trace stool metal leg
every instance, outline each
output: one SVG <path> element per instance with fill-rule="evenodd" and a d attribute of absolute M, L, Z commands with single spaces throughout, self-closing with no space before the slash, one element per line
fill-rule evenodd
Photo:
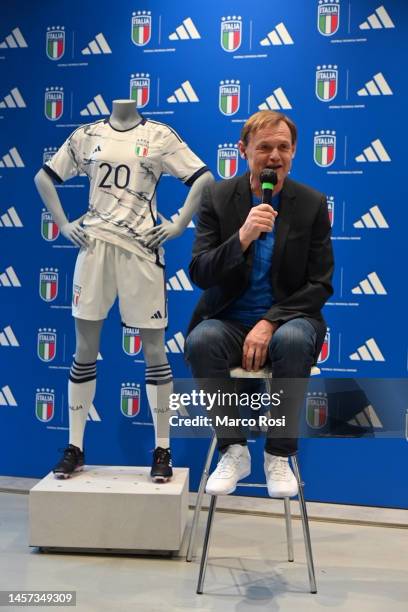
<path fill-rule="evenodd" d="M 317 593 L 317 589 L 315 577 L 315 574 L 310 535 L 307 511 L 303 491 L 303 485 L 296 457 L 294 454 L 291 458 L 296 478 L 298 482 L 299 490 L 298 496 L 301 515 L 304 538 L 307 562 L 310 586 L 310 592 L 314 594 Z"/>
<path fill-rule="evenodd" d="M 202 502 L 206 484 L 209 476 L 209 472 L 211 464 L 216 447 L 217 441 L 215 433 L 214 433 L 210 444 L 201 478 L 196 500 L 191 530 L 189 540 L 188 550 L 187 552 L 186 561 L 190 563 L 195 553 L 195 543 L 198 524 L 202 506 Z"/>
<path fill-rule="evenodd" d="M 285 496 L 284 500 L 285 516 L 286 531 L 287 539 L 288 559 L 289 563 L 294 561 L 293 535 L 292 528 L 291 512 L 290 505 L 290 498 Z"/>
<path fill-rule="evenodd" d="M 208 559 L 208 555 L 210 540 L 211 532 L 217 499 L 217 496 L 211 496 L 206 529 L 201 559 L 199 577 L 197 587 L 197 594 L 203 594 L 203 589 L 207 565 Z"/>

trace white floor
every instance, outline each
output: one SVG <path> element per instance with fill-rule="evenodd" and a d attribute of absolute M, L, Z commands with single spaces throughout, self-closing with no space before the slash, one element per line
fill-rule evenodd
<path fill-rule="evenodd" d="M 408 612 L 408 530 L 404 528 L 366 526 L 312 521 L 311 526 L 318 590 L 316 595 L 310 595 L 300 521 L 294 520 L 295 563 L 286 562 L 284 519 L 220 512 L 216 514 L 206 580 L 203 595 L 195 595 L 199 560 L 187 564 L 182 556 L 170 559 L 81 554 L 42 554 L 27 547 L 27 519 L 28 495 L 0 492 L 0 590 L 75 590 L 77 594 L 77 610 L 81 612 L 141 611 L 146 612 L 166 611 L 215 610 L 240 612 L 258 610 L 305 612 L 330 609 L 351 612 Z M 201 543 L 206 512 L 203 513 L 199 541 Z"/>

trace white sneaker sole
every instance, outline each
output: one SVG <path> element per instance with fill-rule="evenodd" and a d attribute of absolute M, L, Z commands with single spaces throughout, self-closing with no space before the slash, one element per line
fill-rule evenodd
<path fill-rule="evenodd" d="M 76 468 L 75 469 L 72 473 L 54 472 L 54 478 L 59 479 L 66 479 L 70 478 L 73 474 L 83 471 L 84 467 L 85 466 L 81 466 Z"/>
<path fill-rule="evenodd" d="M 205 492 L 210 495 L 214 496 L 223 495 L 228 495 L 234 492 L 236 488 L 239 481 L 249 476 L 251 472 L 251 468 L 250 468 L 242 474 L 237 481 L 237 483 L 232 487 L 231 488 L 221 492 L 214 492 L 207 488 L 206 484 Z"/>

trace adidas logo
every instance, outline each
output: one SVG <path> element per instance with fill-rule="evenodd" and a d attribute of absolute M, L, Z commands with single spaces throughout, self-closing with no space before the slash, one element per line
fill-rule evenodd
<path fill-rule="evenodd" d="M 11 206 L 0 218 L 0 227 L 18 227 L 20 228 L 24 226 L 21 221 L 15 208 Z"/>
<path fill-rule="evenodd" d="M 21 287 L 21 284 L 13 268 L 14 267 L 8 266 L 4 272 L 0 274 L 0 286 L 7 287 Z"/>
<path fill-rule="evenodd" d="M 92 152 L 90 156 L 91 159 L 92 157 L 92 156 L 98 152 L 101 152 L 102 148 L 101 150 L 100 144 L 99 146 L 98 144 Z"/>
<path fill-rule="evenodd" d="M 183 291 L 181 290 L 189 291 L 193 291 L 193 287 L 188 278 L 184 270 L 180 268 L 174 276 L 170 277 L 166 285 L 166 289 L 168 290 Z"/>
<path fill-rule="evenodd" d="M 169 35 L 169 40 L 179 40 L 196 39 L 200 39 L 201 37 L 195 25 L 190 17 L 184 19 L 181 25 L 176 28 L 176 31 Z"/>
<path fill-rule="evenodd" d="M 167 98 L 167 103 L 176 103 L 199 102 L 199 99 L 196 94 L 190 82 L 188 81 L 184 81 L 179 88 L 175 90 L 174 94 Z"/>
<path fill-rule="evenodd" d="M 363 361 L 386 361 L 380 350 L 374 338 L 371 338 L 358 348 L 356 352 L 350 355 L 350 359 L 354 361 L 362 360 Z"/>
<path fill-rule="evenodd" d="M 28 47 L 28 46 L 20 29 L 17 27 L 12 30 L 11 34 L 8 35 L 3 42 L 0 43 L 0 49 L 9 48 L 24 48 Z"/>
<path fill-rule="evenodd" d="M 383 428 L 383 425 L 371 403 L 358 413 L 351 419 L 347 423 L 351 425 L 362 427 L 366 427 Z"/>
<path fill-rule="evenodd" d="M 375 295 L 373 294 L 382 295 L 387 295 L 387 292 L 378 276 L 375 272 L 371 272 L 373 273 L 368 274 L 366 278 L 362 281 L 357 286 L 352 289 L 352 294 L 358 294 Z"/>
<path fill-rule="evenodd" d="M 17 406 L 17 403 L 15 399 L 9 386 L 7 385 L 3 386 L 0 390 L 0 406 Z"/>
<path fill-rule="evenodd" d="M 12 147 L 8 153 L 4 155 L 0 161 L 0 168 L 5 168 L 3 167 L 9 168 L 22 167 L 26 167 L 20 155 L 15 147 Z"/>
<path fill-rule="evenodd" d="M 293 109 L 283 90 L 280 86 L 279 88 L 275 89 L 271 95 L 266 99 L 266 101 L 257 107 L 261 110 L 272 110 L 289 109 Z"/>
<path fill-rule="evenodd" d="M 178 219 L 180 215 L 180 212 L 178 212 L 172 215 L 171 214 L 171 218 L 172 222 L 176 222 Z M 187 228 L 195 228 L 195 225 L 192 219 L 187 226 Z"/>
<path fill-rule="evenodd" d="M 84 109 L 80 111 L 80 116 L 87 116 L 106 115 L 110 112 L 108 108 L 103 99 L 102 95 L 98 94 L 93 99 Z"/>
<path fill-rule="evenodd" d="M 381 139 L 377 139 L 371 142 L 370 146 L 366 147 L 363 152 L 363 153 L 355 157 L 355 161 L 360 162 L 388 162 L 392 161 L 380 140 Z"/>
<path fill-rule="evenodd" d="M 92 404 L 89 410 L 86 421 L 99 422 L 101 422 L 101 418 L 98 413 L 94 405 L 95 404 Z"/>
<path fill-rule="evenodd" d="M 382 229 L 388 229 L 389 226 L 380 209 L 377 204 L 369 209 L 369 212 L 364 214 L 360 219 L 353 224 L 354 228 L 360 229 L 364 228 L 371 229 L 375 228 Z"/>
<path fill-rule="evenodd" d="M 367 82 L 364 87 L 357 91 L 357 95 L 363 96 L 394 95 L 386 80 L 381 72 L 374 75 L 373 79 Z"/>
<path fill-rule="evenodd" d="M 11 327 L 12 326 L 7 326 L 3 331 L 2 333 L 0 330 L 0 346 L 9 346 L 16 347 L 20 346 L 20 345 Z"/>
<path fill-rule="evenodd" d="M 281 22 L 270 32 L 269 32 L 265 38 L 260 41 L 260 46 L 281 45 L 289 45 L 294 44 L 294 42 L 283 22 Z"/>
<path fill-rule="evenodd" d="M 158 310 L 149 318 L 154 319 L 161 319 L 163 318 L 161 313 L 160 310 Z"/>
<path fill-rule="evenodd" d="M 383 5 L 382 5 L 376 9 L 375 8 L 375 12 L 368 17 L 367 20 L 360 24 L 359 27 L 361 30 L 391 28 L 396 28 L 390 16 L 387 11 Z"/>
<path fill-rule="evenodd" d="M 168 353 L 184 353 L 184 349 L 185 339 L 182 333 L 181 332 L 177 332 L 172 339 L 169 340 L 165 345 L 165 351 Z"/>
<path fill-rule="evenodd" d="M 99 33 L 93 40 L 88 43 L 88 45 L 80 52 L 84 55 L 103 54 L 111 54 L 112 52 L 110 47 L 103 34 L 104 33 Z"/>
<path fill-rule="evenodd" d="M 5 96 L 4 100 L 0 102 L 0 108 L 25 108 L 26 104 L 22 96 L 17 87 L 16 87 L 11 90 L 9 94 Z"/>

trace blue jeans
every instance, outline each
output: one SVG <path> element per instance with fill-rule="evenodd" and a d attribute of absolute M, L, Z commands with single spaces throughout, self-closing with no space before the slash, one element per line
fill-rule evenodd
<path fill-rule="evenodd" d="M 289 432 L 297 431 L 300 412 L 311 368 L 314 362 L 316 334 L 313 325 L 303 318 L 296 318 L 281 325 L 273 335 L 268 348 L 269 363 L 274 379 L 297 379 L 291 383 L 291 399 L 282 402 L 277 416 L 285 414 Z M 241 365 L 243 344 L 246 336 L 251 328 L 237 321 L 214 319 L 202 321 L 186 338 L 185 355 L 195 379 L 207 379 L 207 386 L 214 386 L 213 379 L 224 379 L 222 386 L 231 389 L 230 369 Z M 287 456 L 297 452 L 297 436 L 292 434 L 288 438 L 267 437 L 265 450 L 275 455 Z M 218 447 L 221 451 L 233 443 L 247 444 L 240 427 L 230 429 L 227 438 L 224 430 L 216 428 Z M 216 406 L 216 414 L 238 419 L 238 409 L 233 406 Z"/>

